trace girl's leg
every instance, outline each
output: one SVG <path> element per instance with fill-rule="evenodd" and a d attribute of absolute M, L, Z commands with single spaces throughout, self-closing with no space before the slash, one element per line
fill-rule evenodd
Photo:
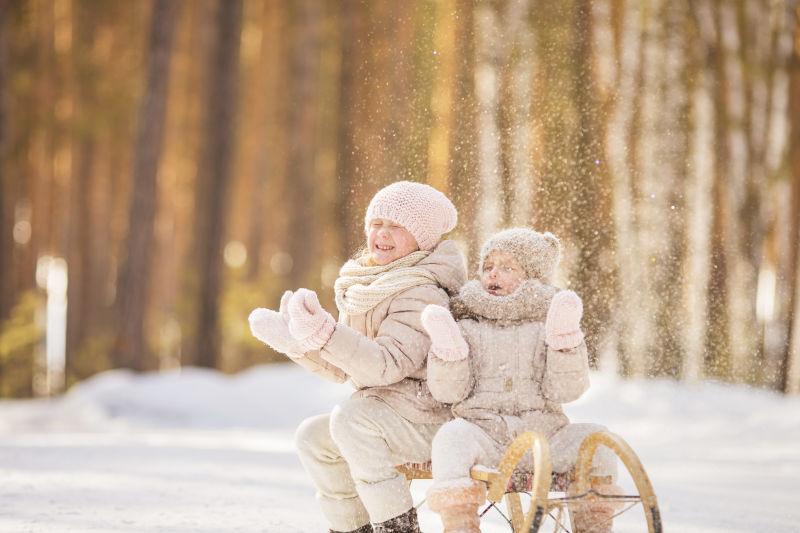
<path fill-rule="evenodd" d="M 356 490 L 373 523 L 379 524 L 407 514 L 413 509 L 413 502 L 406 479 L 395 469 L 398 465 L 409 462 L 425 462 L 430 459 L 431 443 L 439 425 L 413 423 L 401 416 L 383 401 L 375 398 L 351 398 L 335 408 L 331 416 L 330 427 L 332 438 L 348 464 Z M 415 516 L 407 518 L 416 522 Z"/>
<path fill-rule="evenodd" d="M 459 479 L 470 479 L 470 469 L 476 464 L 483 464 L 487 466 L 495 466 L 499 460 L 503 451 L 496 442 L 478 426 L 459 418 L 443 424 L 433 440 L 432 463 L 434 486 Z"/>
<path fill-rule="evenodd" d="M 479 427 L 462 419 L 457 419 L 443 425 L 433 440 L 432 461 L 434 482 L 427 493 L 429 508 L 440 515 L 444 528 L 444 532 L 480 533 L 478 510 L 486 497 L 486 489 L 483 483 L 470 478 L 470 469 L 476 464 L 495 466 L 500 458 L 502 452 L 497 444 Z"/>
<path fill-rule="evenodd" d="M 604 426 L 593 424 L 568 424 L 553 435 L 550 440 L 551 455 L 554 472 L 566 472 L 576 464 L 579 448 L 585 437 L 594 432 L 607 430 Z M 611 533 L 613 525 L 613 518 L 619 507 L 617 503 L 609 500 L 600 500 L 589 504 L 578 506 L 570 511 L 573 530 L 583 533 Z M 590 485 L 596 492 L 606 495 L 622 494 L 622 489 L 615 484 L 617 473 L 617 459 L 615 454 L 605 446 L 599 446 L 593 458 L 590 474 Z M 574 494 L 574 486 L 568 489 L 569 493 Z"/>
<path fill-rule="evenodd" d="M 356 530 L 369 523 L 369 516 L 356 491 L 355 484 L 351 476 L 349 467 L 332 438 L 330 432 L 330 415 L 325 414 L 309 418 L 302 422 L 296 432 L 295 439 L 300 460 L 317 488 L 317 498 L 321 508 L 333 531 L 348 532 Z"/>
<path fill-rule="evenodd" d="M 583 441 L 589 434 L 600 431 L 606 431 L 607 427 L 597 424 L 579 423 L 565 425 L 550 437 L 549 441 L 553 471 L 563 473 L 573 468 L 576 463 L 580 446 Z M 605 446 L 599 446 L 593 459 L 590 477 L 610 477 L 612 482 L 616 480 L 617 470 L 617 459 L 615 454 Z"/>

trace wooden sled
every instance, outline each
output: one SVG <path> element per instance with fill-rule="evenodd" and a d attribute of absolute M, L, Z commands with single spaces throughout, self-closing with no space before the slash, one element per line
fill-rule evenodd
<path fill-rule="evenodd" d="M 639 459 L 628 444 L 621 437 L 609 432 L 596 432 L 586 437 L 580 447 L 576 465 L 572 472 L 565 474 L 552 473 L 549 448 L 546 438 L 536 432 L 524 432 L 509 445 L 498 467 L 493 469 L 478 465 L 471 469 L 471 478 L 486 483 L 488 505 L 481 515 L 504 500 L 510 517 L 505 517 L 514 533 L 538 533 L 548 515 L 555 521 L 554 532 L 562 531 L 580 533 L 565 526 L 562 520 L 565 514 L 579 506 L 602 499 L 610 499 L 624 506 L 615 516 L 642 505 L 649 533 L 662 533 L 662 526 L 657 501 L 650 481 Z M 606 446 L 614 452 L 631 475 L 637 490 L 636 495 L 603 495 L 590 488 L 589 475 L 595 450 L 601 445 Z M 430 463 L 401 465 L 397 468 L 409 481 L 415 479 L 431 479 Z M 532 454 L 532 471 L 520 469 L 520 464 L 528 451 Z M 526 513 L 523 509 L 521 494 L 527 494 L 531 499 Z M 574 481 L 574 494 L 567 495 L 567 486 Z"/>

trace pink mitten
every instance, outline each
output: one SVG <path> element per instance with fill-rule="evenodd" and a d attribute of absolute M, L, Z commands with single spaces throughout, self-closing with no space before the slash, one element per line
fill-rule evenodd
<path fill-rule="evenodd" d="M 289 330 L 292 335 L 306 351 L 318 350 L 325 345 L 333 333 L 336 322 L 332 315 L 323 309 L 315 292 L 307 289 L 301 288 L 291 296 L 287 305 L 287 310 L 289 317 Z"/>
<path fill-rule="evenodd" d="M 293 338 L 289 330 L 287 322 L 281 314 L 272 310 L 263 308 L 257 308 L 251 312 L 248 318 L 252 334 L 258 339 L 277 351 L 294 358 L 303 357 L 304 351 L 297 341 Z"/>
<path fill-rule="evenodd" d="M 469 351 L 468 345 L 461 334 L 459 327 L 448 310 L 441 306 L 430 304 L 424 309 L 421 315 L 421 322 L 432 341 L 431 350 L 436 356 L 445 361 L 457 361 L 466 359 Z"/>
<path fill-rule="evenodd" d="M 552 300 L 547 315 L 545 326 L 546 343 L 555 350 L 563 350 L 575 348 L 583 341 L 584 336 L 580 328 L 580 322 L 583 312 L 582 300 L 572 291 L 566 290 L 557 293 Z"/>

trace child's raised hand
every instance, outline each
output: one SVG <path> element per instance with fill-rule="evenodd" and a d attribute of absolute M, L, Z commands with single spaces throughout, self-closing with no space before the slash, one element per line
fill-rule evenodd
<path fill-rule="evenodd" d="M 315 292 L 307 289 L 301 288 L 289 297 L 286 310 L 289 316 L 289 330 L 292 335 L 306 351 L 318 350 L 327 343 L 333 333 L 336 322 L 332 315 L 323 309 Z"/>
<path fill-rule="evenodd" d="M 566 290 L 557 293 L 552 300 L 547 315 L 545 326 L 546 344 L 556 350 L 562 350 L 576 348 L 583 340 L 583 333 L 580 329 L 580 322 L 583 312 L 583 305 L 581 299 L 572 291 Z"/>
<path fill-rule="evenodd" d="M 461 334 L 459 327 L 448 310 L 441 306 L 430 304 L 422 311 L 421 318 L 422 324 L 432 341 L 431 350 L 436 356 L 445 361 L 457 361 L 466 359 L 469 351 L 468 345 Z"/>
<path fill-rule="evenodd" d="M 269 309 L 261 308 L 257 308 L 252 311 L 248 317 L 251 332 L 257 339 L 266 344 L 275 350 L 293 358 L 303 357 L 304 351 L 297 341 L 293 338 L 289 330 L 287 322 L 281 313 Z"/>

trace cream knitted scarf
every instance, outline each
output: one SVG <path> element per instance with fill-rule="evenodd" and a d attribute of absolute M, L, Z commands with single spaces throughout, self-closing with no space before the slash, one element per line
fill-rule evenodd
<path fill-rule="evenodd" d="M 496 322 L 500 325 L 510 325 L 525 321 L 544 321 L 552 298 L 558 289 L 535 280 L 530 279 L 521 283 L 519 287 L 511 294 L 504 296 L 495 296 L 485 291 L 478 280 L 470 281 L 463 286 L 458 295 L 451 299 L 451 312 L 456 319 L 469 318 L 477 320 L 488 320 Z"/>
<path fill-rule="evenodd" d="M 430 255 L 430 251 L 417 251 L 383 266 L 365 266 L 363 258 L 348 261 L 344 264 L 334 285 L 336 305 L 340 313 L 340 322 L 347 315 L 363 314 L 372 309 L 387 298 L 409 288 L 438 282 L 433 274 L 427 269 L 415 265 Z"/>

